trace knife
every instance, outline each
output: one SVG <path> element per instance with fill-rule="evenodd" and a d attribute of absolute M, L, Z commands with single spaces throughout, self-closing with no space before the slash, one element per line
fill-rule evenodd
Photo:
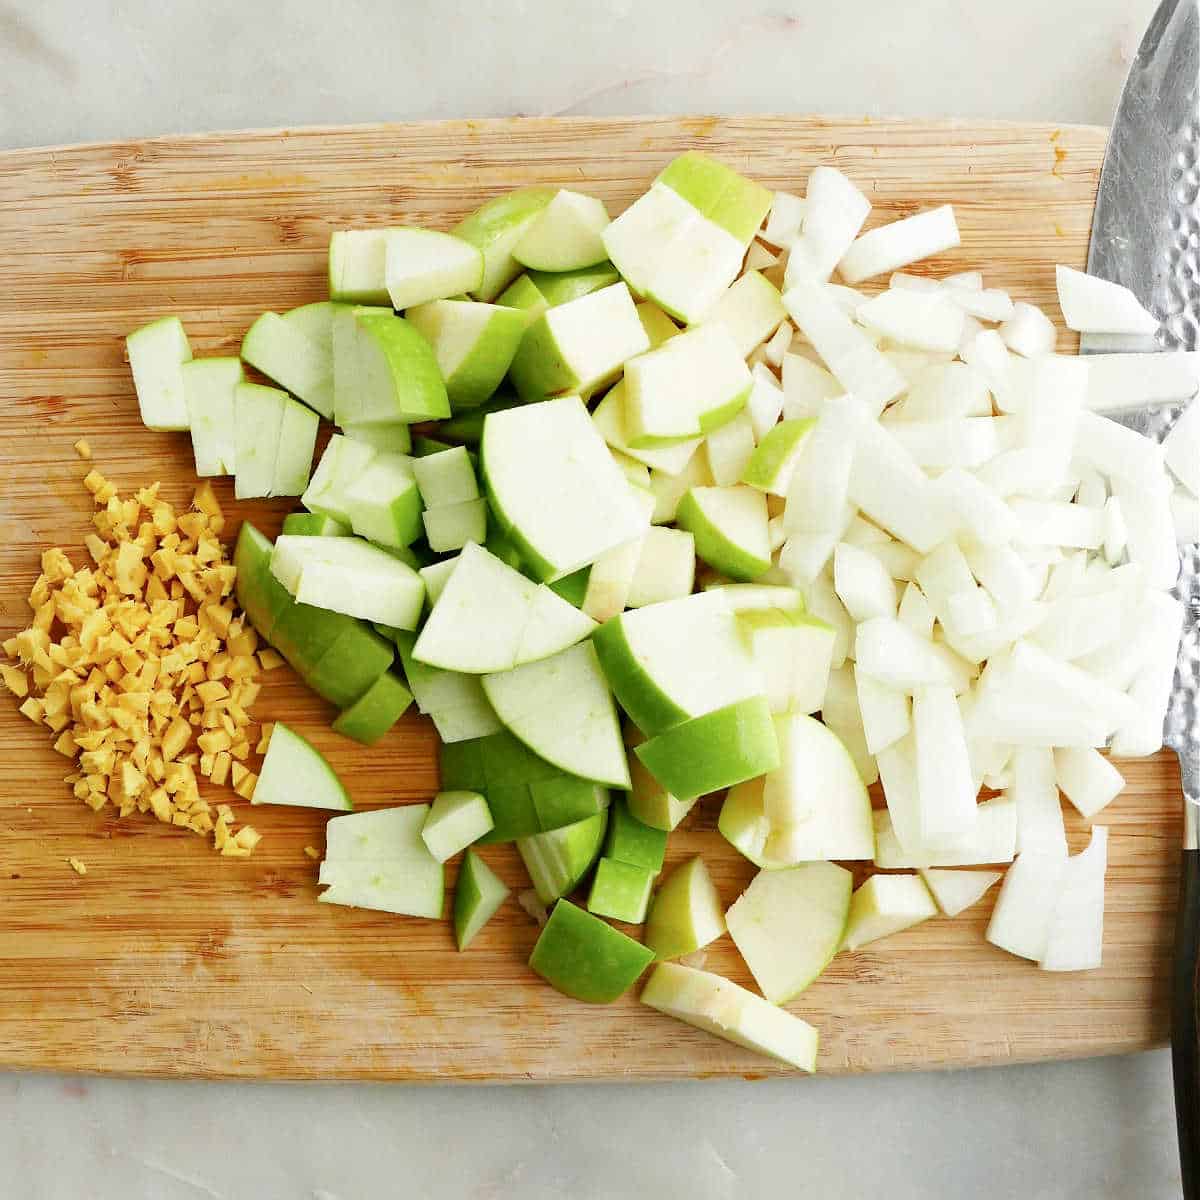
<path fill-rule="evenodd" d="M 1156 341 L 1160 350 L 1197 350 L 1200 332 L 1200 0 L 1163 0 L 1143 39 L 1121 96 L 1104 161 L 1094 216 L 1087 271 L 1129 287 L 1161 322 Z M 1184 602 L 1186 617 L 1163 742 L 1179 754 L 1184 802 L 1184 843 L 1172 988 L 1171 1044 L 1184 1200 L 1200 1200 L 1200 764 L 1200 718 L 1196 707 L 1200 682 L 1200 545 L 1184 546 L 1175 594 Z M 1161 442 L 1181 410 L 1178 406 L 1109 413 L 1112 418 Z M 1084 334 L 1080 353 L 1112 348 Z"/>

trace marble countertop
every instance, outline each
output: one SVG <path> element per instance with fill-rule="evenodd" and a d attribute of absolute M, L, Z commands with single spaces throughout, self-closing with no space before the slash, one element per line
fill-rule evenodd
<path fill-rule="evenodd" d="M 856 1196 L 1166 1200 L 1179 1190 L 1168 1057 L 1160 1052 L 1128 1058 L 945 1074 L 642 1086 L 607 1085 L 508 1089 L 403 1086 L 165 1083 L 0 1073 L 0 1193 L 12 1200 L 352 1200 L 393 1196 L 491 1200 L 557 1198 Z M 949 4 L 942 0 L 861 0 L 857 3 L 591 0 L 478 0 L 470 6 L 415 0 L 399 3 L 233 0 L 44 0 L 40 5 L 0 0 L 0 148 L 221 128 L 493 115 L 799 111 L 1107 122 L 1154 0 L 1010 0 L 1004 5 Z"/>

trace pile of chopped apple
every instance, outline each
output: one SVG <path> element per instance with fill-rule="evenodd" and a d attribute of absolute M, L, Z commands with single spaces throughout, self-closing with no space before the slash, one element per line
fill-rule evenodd
<path fill-rule="evenodd" d="M 494 199 L 447 234 L 403 227 L 335 232 L 329 251 L 329 301 L 259 318 L 245 338 L 241 357 L 278 387 L 247 383 L 238 360 L 192 360 L 179 322 L 162 320 L 128 343 L 143 417 L 154 429 L 190 428 L 200 474 L 234 473 L 238 496 L 302 495 L 275 544 L 245 525 L 238 547 L 238 597 L 260 634 L 342 711 L 336 726 L 366 742 L 380 737 L 412 697 L 442 735 L 442 792 L 431 805 L 339 817 L 330 823 L 322 900 L 426 917 L 441 915 L 444 861 L 465 849 L 453 915 L 464 948 L 507 896 L 478 847 L 514 840 L 548 916 L 529 965 L 564 994 L 599 1003 L 617 998 L 657 959 L 642 999 L 663 1012 L 807 1070 L 815 1065 L 817 1032 L 783 1009 L 832 959 L 935 916 L 961 913 L 990 889 L 1010 862 L 987 934 L 995 945 L 1057 971 L 1097 966 L 1101 957 L 1107 830 L 1069 856 L 1060 793 L 1091 822 L 1124 784 L 1106 755 L 1143 756 L 1159 748 L 1180 631 L 1176 541 L 1196 541 L 1200 408 L 1193 402 L 1161 447 L 1103 416 L 1114 408 L 1191 400 L 1198 379 L 1190 356 L 1130 352 L 1089 359 L 1058 355 L 1052 319 L 970 271 L 935 275 L 905 268 L 960 245 L 948 205 L 865 230 L 871 203 L 841 171 L 815 168 L 805 197 L 770 191 L 701 154 L 683 154 L 615 221 L 600 201 L 567 190 L 527 189 Z M 669 832 L 712 792 L 724 792 L 718 829 L 761 872 L 727 911 L 699 857 L 661 874 Z M 1067 323 L 1127 346 L 1158 326 L 1125 289 L 1062 268 L 1057 281 Z M 346 796 L 312 747 L 277 727 L 254 799 L 348 808 Z M 764 996 L 676 961 L 729 932 Z M 339 426 L 309 477 L 318 415 Z M 879 868 L 856 891 L 846 861 Z M 867 787 L 880 780 L 885 807 L 873 809 Z M 641 941 L 606 920 L 644 927 Z M 568 900 L 589 877 L 585 907 Z"/>

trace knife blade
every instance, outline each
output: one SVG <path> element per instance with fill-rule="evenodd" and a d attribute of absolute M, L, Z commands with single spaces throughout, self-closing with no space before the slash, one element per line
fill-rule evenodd
<path fill-rule="evenodd" d="M 1200 339 L 1200 7 L 1197 0 L 1163 0 L 1143 38 L 1121 97 L 1102 168 L 1088 258 L 1088 272 L 1130 288 L 1161 322 L 1155 341 L 1161 351 L 1195 350 Z M 1200 711 L 1200 545 L 1183 546 L 1176 595 L 1184 603 L 1186 615 L 1163 742 L 1179 754 L 1184 805 L 1184 845 L 1172 994 L 1172 1056 L 1183 1189 L 1186 1200 L 1200 1198 L 1200 848 Z M 1160 442 L 1183 410 L 1181 405 L 1107 413 L 1110 417 Z M 1104 352 L 1112 344 L 1084 334 L 1080 353 Z"/>

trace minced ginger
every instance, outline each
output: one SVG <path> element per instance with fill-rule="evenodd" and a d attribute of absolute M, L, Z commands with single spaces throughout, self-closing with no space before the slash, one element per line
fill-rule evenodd
<path fill-rule="evenodd" d="M 192 509 L 180 514 L 158 495 L 159 483 L 122 500 L 114 485 L 93 469 L 83 480 L 98 508 L 85 543 L 94 565 L 76 567 L 62 549 L 45 550 L 29 602 L 34 615 L 30 626 L 2 644 L 10 663 L 0 666 L 0 681 L 20 702 L 20 713 L 51 730 L 56 751 L 77 761 L 78 770 L 65 777 L 77 797 L 97 812 L 110 804 L 121 817 L 147 811 L 160 821 L 207 836 L 224 856 L 248 857 L 261 837 L 250 825 L 236 830 L 233 810 L 223 803 L 214 808 L 200 796 L 199 777 L 230 787 L 242 798 L 250 800 L 258 777 L 243 763 L 261 742 L 249 711 L 259 692 L 258 638 L 232 601 L 236 574 L 220 540 L 225 517 L 207 481 L 196 490 Z"/>

